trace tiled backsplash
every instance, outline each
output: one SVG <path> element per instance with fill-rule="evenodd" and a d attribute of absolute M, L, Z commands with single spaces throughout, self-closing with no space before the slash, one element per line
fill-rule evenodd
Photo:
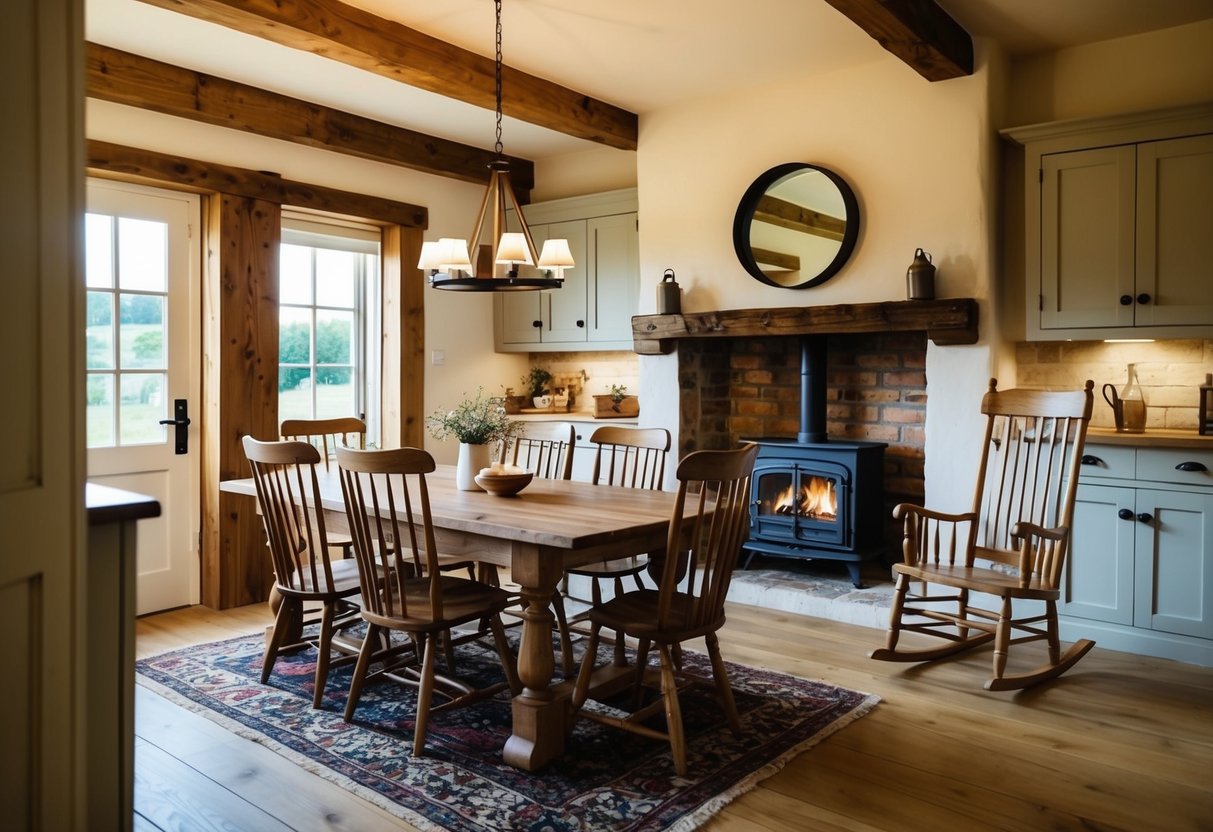
<path fill-rule="evenodd" d="M 530 366 L 541 366 L 554 375 L 553 385 L 571 389 L 575 396 L 574 412 L 593 411 L 593 396 L 609 393 L 612 385 L 627 386 L 629 394 L 637 394 L 639 390 L 639 364 L 637 354 L 626 351 L 609 351 L 605 352 L 555 352 L 530 354 Z"/>
<path fill-rule="evenodd" d="M 1024 342 L 1017 344 L 1018 386 L 1045 389 L 1080 388 L 1087 378 L 1095 381 L 1095 405 L 1091 426 L 1111 428 L 1113 424 L 1112 410 L 1101 395 L 1102 385 L 1110 383 L 1119 391 L 1127 381 L 1127 365 L 1135 362 L 1147 405 L 1147 428 L 1196 429 L 1198 407 L 1198 388 L 1213 369 L 1213 340 L 1188 339 L 1135 343 L 1079 342 Z"/>

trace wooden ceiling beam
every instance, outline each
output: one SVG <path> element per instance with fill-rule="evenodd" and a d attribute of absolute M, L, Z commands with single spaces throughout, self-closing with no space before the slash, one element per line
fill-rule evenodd
<path fill-rule="evenodd" d="M 888 50 L 929 81 L 945 80 L 973 74 L 973 45 L 969 33 L 932 0 L 825 0 L 832 6 L 861 28 Z"/>
<path fill-rule="evenodd" d="M 841 242 L 845 234 L 846 226 L 845 220 L 775 197 L 764 195 L 757 203 L 753 216 L 753 220 Z"/>
<path fill-rule="evenodd" d="M 93 43 L 86 44 L 87 96 L 362 158 L 480 184 L 488 183 L 488 164 L 496 158 L 493 152 L 424 134 Z M 510 177 L 521 202 L 527 200 L 534 183 L 533 162 L 510 156 Z"/>
<path fill-rule="evenodd" d="M 390 223 L 409 228 L 427 229 L 429 211 L 424 207 L 392 200 L 287 180 L 273 174 L 89 139 L 86 146 L 86 166 L 90 171 L 125 180 L 171 183 L 200 192 L 217 192 L 380 223 Z"/>
<path fill-rule="evenodd" d="M 495 60 L 453 45 L 394 21 L 334 0 L 142 0 L 147 3 L 335 60 L 418 88 L 489 109 L 495 109 Z M 575 137 L 626 150 L 637 149 L 638 119 L 634 113 L 508 66 L 503 66 L 503 114 Z"/>

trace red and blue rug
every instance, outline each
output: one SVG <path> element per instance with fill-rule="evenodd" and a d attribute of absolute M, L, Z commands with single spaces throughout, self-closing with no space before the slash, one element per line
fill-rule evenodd
<path fill-rule="evenodd" d="M 263 639 L 255 635 L 168 652 L 136 663 L 139 683 L 179 704 L 213 719 L 230 731 L 265 746 L 422 829 L 467 832 L 598 830 L 621 832 L 694 829 L 729 802 L 781 768 L 790 759 L 871 710 L 879 697 L 730 662 L 727 666 L 744 730 L 735 736 L 709 694 L 690 691 L 680 699 L 688 743 L 689 778 L 677 777 L 666 744 L 579 719 L 561 760 L 534 774 L 503 765 L 500 753 L 510 732 L 511 711 L 508 695 L 430 717 L 425 758 L 410 757 L 415 691 L 390 681 L 367 685 L 353 724 L 341 720 L 351 667 L 331 671 L 323 709 L 311 709 L 315 653 L 309 650 L 280 658 L 268 685 L 259 684 Z M 489 646 L 473 643 L 459 648 L 459 673 L 465 679 L 496 681 L 502 674 Z M 708 675 L 711 666 L 704 655 L 685 653 L 686 668 Z"/>

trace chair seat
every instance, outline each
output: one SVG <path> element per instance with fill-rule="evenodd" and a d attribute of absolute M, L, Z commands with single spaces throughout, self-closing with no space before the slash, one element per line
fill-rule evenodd
<path fill-rule="evenodd" d="M 350 560 L 334 560 L 330 562 L 334 588 L 333 597 L 345 597 L 358 593 L 360 589 L 359 577 L 356 561 Z M 310 572 L 304 571 L 296 575 L 298 582 L 295 587 L 278 583 L 279 592 L 285 595 L 305 594 L 312 597 L 327 595 L 322 586 L 314 588 Z"/>
<path fill-rule="evenodd" d="M 591 563 L 569 568 L 565 571 L 570 574 L 600 578 L 623 577 L 638 574 L 646 570 L 649 564 L 648 555 L 638 555 L 629 557 Z"/>
<path fill-rule="evenodd" d="M 506 590 L 476 581 L 444 575 L 439 578 L 442 595 L 442 619 L 436 622 L 430 599 L 430 582 L 428 578 L 413 578 L 406 581 L 404 588 L 409 616 L 379 616 L 364 608 L 363 616 L 368 622 L 395 629 L 403 627 L 410 630 L 445 629 L 499 613 L 515 601 L 515 596 Z"/>
<path fill-rule="evenodd" d="M 916 565 L 898 563 L 893 566 L 894 572 L 906 575 L 910 578 L 960 588 L 966 588 L 999 596 L 1008 596 L 1016 598 L 1047 600 L 1058 600 L 1059 589 L 1040 586 L 1038 577 L 1034 576 L 1028 587 L 1021 587 L 1017 575 L 982 567 L 966 567 L 928 564 Z"/>
<path fill-rule="evenodd" d="M 657 620 L 657 614 L 660 592 L 655 589 L 643 589 L 623 594 L 587 611 L 584 616 L 590 623 L 634 636 L 647 638 L 657 643 L 677 643 L 719 629 L 724 620 L 723 609 L 717 619 L 708 624 L 692 628 L 674 626 L 661 630 Z M 670 599 L 671 609 L 671 621 L 690 620 L 691 607 L 702 601 L 680 593 L 673 593 Z"/>

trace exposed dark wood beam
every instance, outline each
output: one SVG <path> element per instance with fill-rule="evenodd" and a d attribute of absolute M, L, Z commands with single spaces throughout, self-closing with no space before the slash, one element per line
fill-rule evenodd
<path fill-rule="evenodd" d="M 837 241 L 842 241 L 846 228 L 845 220 L 807 208 L 779 198 L 768 196 L 764 196 L 759 199 L 754 211 L 753 220 Z"/>
<path fill-rule="evenodd" d="M 633 316 L 632 323 L 635 353 L 648 355 L 669 354 L 678 340 L 692 338 L 718 338 L 904 331 L 925 331 L 936 345 L 964 345 L 976 343 L 978 339 L 978 303 L 973 298 L 954 299 L 727 310 L 678 314 Z"/>
<path fill-rule="evenodd" d="M 271 174 L 89 139 L 86 149 L 88 169 L 124 178 L 172 183 L 205 192 L 217 192 L 302 208 L 425 230 L 428 226 L 428 210 L 424 207 L 382 198 L 286 180 Z"/>
<path fill-rule="evenodd" d="M 207 123 L 471 182 L 487 183 L 489 163 L 496 157 L 489 151 L 426 135 L 373 120 L 89 42 L 86 46 L 88 96 Z M 510 157 L 511 179 L 521 202 L 526 200 L 533 185 L 533 164 L 528 160 Z"/>
<path fill-rule="evenodd" d="M 800 258 L 797 256 L 751 246 L 751 252 L 760 269 L 765 265 L 771 266 L 780 271 L 798 271 L 800 267 Z"/>
<path fill-rule="evenodd" d="M 429 91 L 489 109 L 495 108 L 495 60 L 449 44 L 399 23 L 334 0 L 142 0 L 150 4 L 265 38 L 286 46 L 313 53 Z M 625 150 L 637 149 L 638 120 L 636 114 L 541 78 L 503 66 L 503 113 L 512 117 L 562 133 Z"/>
<path fill-rule="evenodd" d="M 973 44 L 968 32 L 932 0 L 825 0 L 830 4 L 904 62 L 929 81 L 945 80 L 973 74 Z"/>

